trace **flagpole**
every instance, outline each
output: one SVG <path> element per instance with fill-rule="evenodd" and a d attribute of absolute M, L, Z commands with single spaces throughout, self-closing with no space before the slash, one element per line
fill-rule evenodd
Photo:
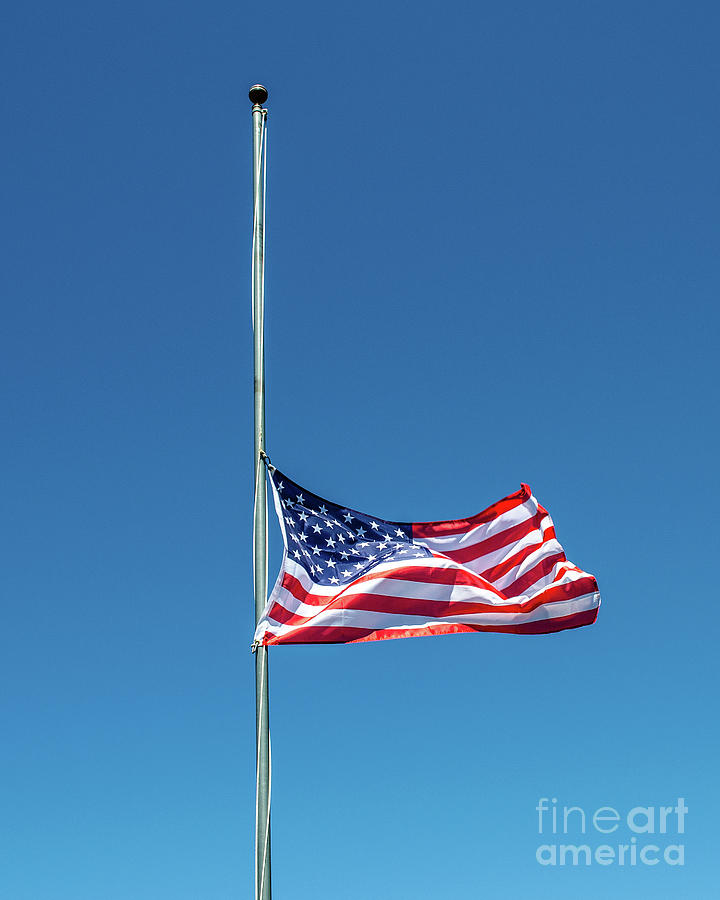
<path fill-rule="evenodd" d="M 254 85 L 248 93 L 252 103 L 253 167 L 252 299 L 254 342 L 254 472 L 255 476 L 253 541 L 255 621 L 259 621 L 266 603 L 267 579 L 267 535 L 266 526 L 267 506 L 265 468 L 262 456 L 265 450 L 264 301 L 265 124 L 267 111 L 262 107 L 268 96 L 267 90 L 261 85 Z M 255 900 L 271 900 L 270 855 L 270 756 L 269 733 L 268 647 L 256 647 L 256 816 L 255 839 Z"/>

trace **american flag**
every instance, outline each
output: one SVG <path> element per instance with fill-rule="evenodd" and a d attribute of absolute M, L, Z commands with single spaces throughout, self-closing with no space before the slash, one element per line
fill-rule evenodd
<path fill-rule="evenodd" d="M 407 524 L 382 520 L 323 499 L 301 487 L 269 465 L 275 505 L 285 542 L 282 569 L 255 633 L 255 643 L 267 645 L 298 643 L 344 643 L 426 635 L 486 631 L 533 634 L 553 632 L 594 623 L 601 600 L 596 579 L 569 562 L 556 538 L 553 522 L 527 485 L 472 517 L 448 521 Z"/>

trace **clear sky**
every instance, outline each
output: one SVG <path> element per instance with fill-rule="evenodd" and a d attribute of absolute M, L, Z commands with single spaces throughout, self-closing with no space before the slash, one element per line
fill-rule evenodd
<path fill-rule="evenodd" d="M 260 80 L 270 88 L 267 292 L 268 449 L 276 465 L 317 494 L 389 520 L 464 517 L 528 483 L 552 515 L 569 558 L 597 576 L 605 600 L 595 627 L 549 636 L 466 635 L 335 647 L 279 647 L 270 651 L 274 885 L 277 898 L 701 898 L 715 896 L 718 819 L 717 618 L 713 613 L 718 497 L 711 471 L 717 452 L 718 142 L 718 6 L 708 2 L 282 3 L 167 0 L 49 3 L 7 5 L 2 15 L 2 246 L 2 537 L 0 898 L 13 900 L 231 900 L 252 895 L 254 806 L 254 700 L 251 584 L 252 388 L 249 274 L 251 208 L 249 84 Z M 685 865 L 539 866 L 538 800 L 587 809 L 688 804 L 684 835 L 655 835 L 655 844 L 685 843 Z M 585 834 L 592 847 L 630 839 L 626 825 L 614 835 Z M 273 522 L 271 581 L 278 563 L 278 535 Z"/>

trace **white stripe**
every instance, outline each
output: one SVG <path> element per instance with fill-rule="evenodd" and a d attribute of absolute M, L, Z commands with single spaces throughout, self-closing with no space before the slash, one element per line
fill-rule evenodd
<path fill-rule="evenodd" d="M 311 623 L 296 625 L 283 625 L 269 618 L 270 630 L 276 636 L 281 637 L 303 628 L 316 627 L 354 627 L 363 629 L 382 630 L 390 628 L 420 628 L 435 624 L 504 625 L 514 625 L 566 616 L 596 608 L 600 603 L 600 596 L 598 592 L 593 592 L 574 599 L 547 603 L 528 613 L 517 612 L 513 613 L 501 612 L 465 614 L 454 616 L 450 615 L 434 618 L 417 615 L 387 613 L 372 611 L 348 609 L 328 609 L 315 616 Z"/>
<path fill-rule="evenodd" d="M 539 527 L 513 542 L 503 547 L 484 555 L 480 555 L 481 550 L 478 546 L 478 556 L 458 564 L 478 574 L 499 565 L 525 549 L 534 545 L 540 545 L 545 539 L 545 534 L 553 525 L 551 518 L 547 515 L 541 522 Z M 443 549 L 435 546 L 435 541 L 418 541 L 418 543 L 426 543 L 429 548 L 436 552 L 449 553 L 456 549 L 448 545 Z"/>
<path fill-rule="evenodd" d="M 543 543 L 535 550 L 527 555 L 519 564 L 512 568 L 509 572 L 494 579 L 492 583 L 501 591 L 512 586 L 516 582 L 527 574 L 537 565 L 545 559 L 549 558 L 563 552 L 563 548 L 556 539 L 552 538 Z"/>
<path fill-rule="evenodd" d="M 368 580 L 349 587 L 342 594 L 347 597 L 368 594 L 394 597 L 427 599 L 451 602 L 474 602 L 499 605 L 518 602 L 514 600 L 510 601 L 495 592 L 477 585 L 468 585 L 448 584 L 382 577 Z"/>
<path fill-rule="evenodd" d="M 542 590 L 555 584 L 561 584 L 582 577 L 586 577 L 588 573 L 583 572 L 572 564 L 566 561 L 558 561 L 553 567 L 548 574 L 541 577 L 531 585 L 525 589 L 523 596 L 534 596 Z M 555 580 L 560 572 L 570 566 L 570 571 L 564 572 L 561 578 L 557 581 Z"/>
<path fill-rule="evenodd" d="M 456 549 L 474 544 L 484 540 L 534 517 L 538 510 L 538 503 L 533 495 L 527 501 L 503 513 L 494 519 L 476 526 L 471 526 L 469 530 L 458 534 L 418 538 L 413 539 L 418 543 L 426 543 L 441 552 L 445 552 L 443 548 Z"/>

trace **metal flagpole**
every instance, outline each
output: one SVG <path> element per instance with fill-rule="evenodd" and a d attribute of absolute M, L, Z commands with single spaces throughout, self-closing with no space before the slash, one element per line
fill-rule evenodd
<path fill-rule="evenodd" d="M 269 94 L 263 85 L 254 85 L 248 93 L 252 104 L 253 160 L 253 194 L 252 295 L 254 346 L 254 467 L 255 477 L 253 542 L 255 619 L 257 625 L 266 604 L 267 566 L 267 536 L 266 525 L 267 507 L 264 456 L 265 448 L 264 300 L 264 218 L 265 196 L 265 126 L 267 111 L 262 107 Z M 256 647 L 256 790 L 255 867 L 255 900 L 271 900 L 270 843 L 270 759 L 268 685 L 268 647 Z"/>

